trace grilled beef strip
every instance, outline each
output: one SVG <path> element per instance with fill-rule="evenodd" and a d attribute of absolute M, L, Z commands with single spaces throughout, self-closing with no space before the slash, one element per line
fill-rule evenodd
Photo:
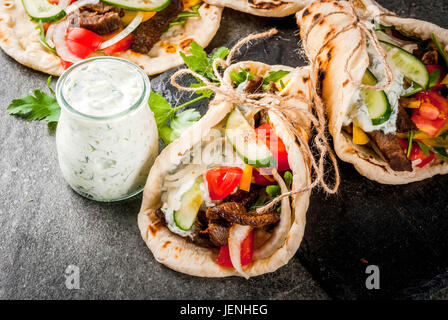
<path fill-rule="evenodd" d="M 238 224 L 243 225 L 247 225 L 255 227 L 261 227 L 277 223 L 280 219 L 280 215 L 278 212 L 274 211 L 264 214 L 259 215 L 255 212 L 247 212 L 245 208 L 241 203 L 233 202 L 227 202 L 214 207 L 209 208 L 206 213 L 207 217 L 212 220 L 223 219 L 229 222 Z"/>
<path fill-rule="evenodd" d="M 400 105 L 398 107 L 398 112 L 396 124 L 398 133 L 406 133 L 414 130 L 418 130 L 417 126 L 416 125 L 411 119 L 411 118 L 405 109 L 405 108 Z"/>
<path fill-rule="evenodd" d="M 240 203 L 247 209 L 250 204 L 251 204 L 258 198 L 259 194 L 258 189 L 251 190 L 250 192 L 245 191 L 240 189 L 237 190 L 237 191 L 229 195 L 225 198 L 223 199 L 223 203 L 230 202 L 235 202 Z"/>
<path fill-rule="evenodd" d="M 124 16 L 125 13 L 123 9 L 105 4 L 101 2 L 97 4 L 88 4 L 80 7 L 79 10 L 74 12 L 69 15 L 68 20 L 72 27 L 81 27 L 92 31 L 100 35 L 103 35 L 117 30 L 123 26 L 122 22 L 120 18 Z"/>
<path fill-rule="evenodd" d="M 397 136 L 393 133 L 385 134 L 382 130 L 377 130 L 369 133 L 370 135 L 388 162 L 393 171 L 406 171 L 411 172 L 413 171 L 411 161 L 407 157 L 405 152 L 399 141 Z"/>
<path fill-rule="evenodd" d="M 425 53 L 424 53 L 421 59 L 422 62 L 426 65 L 433 65 L 438 64 L 438 53 L 437 49 L 433 48 Z"/>
<path fill-rule="evenodd" d="M 207 230 L 210 240 L 211 241 L 213 245 L 220 247 L 221 246 L 227 245 L 228 241 L 229 233 L 230 226 L 224 221 L 225 222 L 219 221 L 210 221 Z"/>
<path fill-rule="evenodd" d="M 161 208 L 160 208 L 155 211 L 156 216 L 159 218 L 159 219 L 162 225 L 166 227 L 167 225 L 167 224 L 166 220 L 165 215 Z"/>
<path fill-rule="evenodd" d="M 160 39 L 162 35 L 167 29 L 170 23 L 176 19 L 178 15 L 183 9 L 183 4 L 181 0 L 171 0 L 171 1 L 167 8 L 157 13 L 154 17 L 143 23 L 136 29 L 133 40 L 131 45 L 131 49 L 136 52 L 147 54 L 152 48 Z"/>
<path fill-rule="evenodd" d="M 248 80 L 244 88 L 244 92 L 247 93 L 251 94 L 258 93 L 263 91 L 263 77 L 258 77 Z"/>

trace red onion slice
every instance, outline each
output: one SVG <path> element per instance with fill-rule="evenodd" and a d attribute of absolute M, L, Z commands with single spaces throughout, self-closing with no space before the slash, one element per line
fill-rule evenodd
<path fill-rule="evenodd" d="M 143 17 L 143 13 L 139 12 L 127 27 L 122 31 L 114 37 L 102 43 L 102 44 L 99 49 L 104 49 L 111 46 L 127 37 L 130 34 L 141 24 Z"/>

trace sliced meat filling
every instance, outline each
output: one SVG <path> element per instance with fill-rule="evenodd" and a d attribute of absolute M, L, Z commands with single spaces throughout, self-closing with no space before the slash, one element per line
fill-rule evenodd
<path fill-rule="evenodd" d="M 387 134 L 379 130 L 377 130 L 370 133 L 372 138 L 389 164 L 391 168 L 395 171 L 407 171 L 412 172 L 412 166 L 411 162 L 407 157 L 396 135 L 391 133 Z"/>
<path fill-rule="evenodd" d="M 78 12 L 76 11 L 69 15 L 68 20 L 72 27 L 81 27 L 92 31 L 100 35 L 103 35 L 117 30 L 122 27 L 122 22 L 120 18 L 124 16 L 124 10 L 120 8 L 104 4 L 101 2 L 97 4 L 88 4 L 80 7 Z"/>
<path fill-rule="evenodd" d="M 234 223 L 242 225 L 247 225 L 255 227 L 262 227 L 270 225 L 277 223 L 280 219 L 280 215 L 278 212 L 274 211 L 264 214 L 259 215 L 255 212 L 247 212 L 245 207 L 241 203 L 233 202 L 226 202 L 214 207 L 209 208 L 206 213 L 207 217 L 211 220 L 223 219 L 231 223 Z"/>
<path fill-rule="evenodd" d="M 229 225 L 222 221 L 210 221 L 207 231 L 209 235 L 210 240 L 214 245 L 219 247 L 222 246 L 226 245 L 228 243 L 229 231 L 230 227 Z"/>
<path fill-rule="evenodd" d="M 231 194 L 225 198 L 223 200 L 224 203 L 229 202 L 235 202 L 240 203 L 247 209 L 249 205 L 253 203 L 258 197 L 259 193 L 258 190 L 251 190 L 251 192 L 243 191 L 245 190 L 238 189 L 237 191 Z"/>
<path fill-rule="evenodd" d="M 247 81 L 246 85 L 244 88 L 244 92 L 247 93 L 251 94 L 255 93 L 259 93 L 263 91 L 263 77 L 257 77 Z"/>
<path fill-rule="evenodd" d="M 405 133 L 409 132 L 413 130 L 418 130 L 417 126 L 415 124 L 411 119 L 406 110 L 400 104 L 398 107 L 398 112 L 396 124 L 397 128 L 397 132 L 401 133 Z"/>
<path fill-rule="evenodd" d="M 169 6 L 163 10 L 157 13 L 154 17 L 143 23 L 136 29 L 132 43 L 131 49 L 136 52 L 147 54 L 152 48 L 160 39 L 162 35 L 168 28 L 170 23 L 177 18 L 178 14 L 183 11 L 183 3 L 179 0 L 171 0 Z"/>

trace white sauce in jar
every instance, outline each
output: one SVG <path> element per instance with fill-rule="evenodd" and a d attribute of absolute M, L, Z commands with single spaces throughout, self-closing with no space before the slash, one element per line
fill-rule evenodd
<path fill-rule="evenodd" d="M 144 185 L 148 174 L 158 152 L 158 135 L 154 116 L 147 103 L 150 90 L 149 79 L 140 68 L 125 60 L 109 57 L 105 58 L 93 58 L 71 68 L 60 78 L 57 88 L 58 101 L 62 108 L 61 115 L 57 130 L 56 139 L 59 161 L 63 176 L 72 188 L 83 196 L 100 201 L 112 201 L 124 199 L 140 192 Z"/>

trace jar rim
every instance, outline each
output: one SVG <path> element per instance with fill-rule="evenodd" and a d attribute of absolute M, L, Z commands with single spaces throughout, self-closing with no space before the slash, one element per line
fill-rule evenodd
<path fill-rule="evenodd" d="M 56 85 L 56 98 L 61 108 L 82 117 L 93 120 L 107 120 L 116 119 L 121 117 L 138 108 L 144 101 L 149 99 L 150 87 L 150 82 L 149 78 L 141 68 L 132 62 L 122 58 L 110 56 L 99 56 L 83 60 L 70 66 L 59 78 Z M 83 113 L 70 105 L 65 98 L 62 90 L 69 74 L 74 70 L 81 66 L 96 60 L 113 60 L 123 62 L 127 64 L 135 70 L 142 76 L 143 88 L 140 98 L 132 105 L 128 108 L 120 112 L 111 115 L 103 116 L 97 116 Z"/>

